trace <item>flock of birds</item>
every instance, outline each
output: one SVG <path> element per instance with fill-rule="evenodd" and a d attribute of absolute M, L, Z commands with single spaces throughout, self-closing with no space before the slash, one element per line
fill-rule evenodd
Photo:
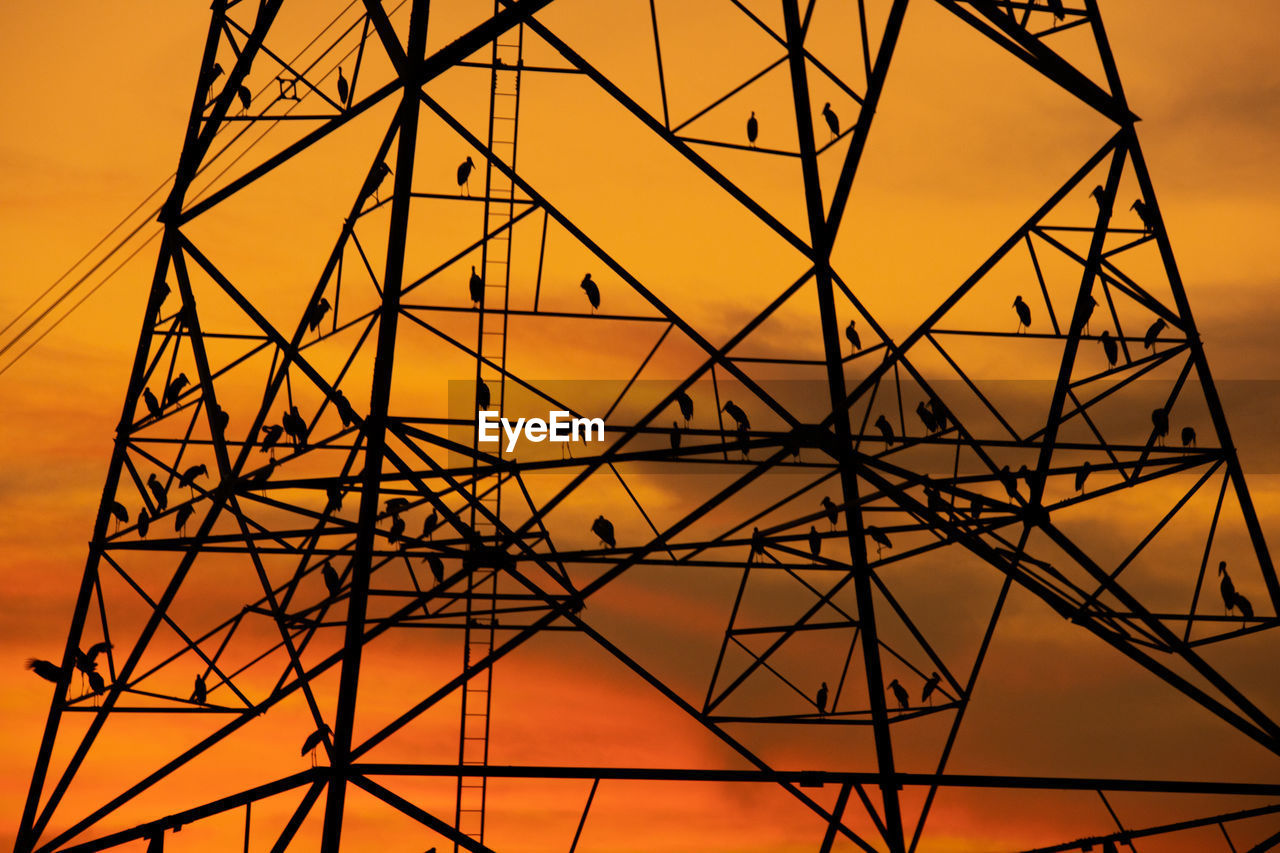
<path fill-rule="evenodd" d="M 895 678 L 886 685 L 885 690 L 893 695 L 899 710 L 908 710 L 911 706 L 910 695 L 907 689 Z M 921 704 L 932 705 L 932 699 L 934 694 L 939 688 L 941 677 L 935 670 L 924 682 L 920 700 Z M 824 715 L 828 713 L 828 702 L 830 698 L 828 682 L 822 681 L 814 697 L 813 701 L 819 715 Z M 829 712 L 835 713 L 834 706 Z"/>

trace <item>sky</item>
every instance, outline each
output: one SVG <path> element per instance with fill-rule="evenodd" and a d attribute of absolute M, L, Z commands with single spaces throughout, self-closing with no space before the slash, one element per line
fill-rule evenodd
<path fill-rule="evenodd" d="M 1274 342 L 1280 218 L 1280 71 L 1274 62 L 1280 10 L 1268 2 L 1102 2 L 1102 12 L 1202 338 L 1224 397 L 1265 531 L 1272 533 L 1280 496 L 1269 440 L 1280 354 Z M 1105 139 L 1108 126 L 975 39 L 935 6 L 918 0 L 911 7 L 866 158 L 837 258 L 859 296 L 895 335 L 912 326 Z M 202 3 L 67 4 L 12 7 L 0 38 L 0 230 L 0 323 L 13 318 L 173 170 L 208 17 Z M 155 243 L 15 364 L 0 358 L 0 567 L 7 591 L 0 597 L 0 845 L 11 842 L 46 709 L 49 686 L 21 667 L 27 657 L 57 658 L 80 577 L 154 263 Z M 763 295 L 803 272 L 795 257 L 578 79 L 529 82 L 521 168 L 591 234 L 716 342 L 743 323 Z M 1276 761 L 1016 590 L 998 631 L 953 762 L 955 771 L 1274 780 Z M 531 648 L 498 674 L 493 749 L 500 762 L 734 766 L 734 758 L 603 653 L 556 637 Z M 318 263 L 389 113 L 383 106 L 310 157 L 191 229 L 271 319 L 296 323 Z M 654 790 L 603 783 L 581 850 L 706 849 L 813 850 L 812 827 L 793 799 L 726 786 L 668 786 Z M 686 661 L 715 651 L 736 577 L 660 570 L 621 582 L 591 602 L 591 616 L 656 669 L 697 695 L 707 675 Z M 939 798 L 922 851 L 1020 849 L 1110 829 L 1108 816 L 1094 795 L 989 797 L 963 793 Z M 670 110 L 680 116 L 775 53 L 727 5 L 663 6 Z M 651 325 L 512 325 L 513 360 L 589 403 L 604 393 L 577 380 L 624 378 L 656 339 Z M 646 3 L 593 4 L 563 0 L 543 20 L 650 109 L 659 103 L 645 42 Z M 958 558 L 945 574 L 926 564 L 901 569 L 899 590 L 961 658 L 970 658 L 985 617 L 947 604 L 991 599 L 999 579 Z M 492 843 L 535 837 L 554 850 L 573 832 L 588 785 L 580 781 L 549 784 L 493 783 Z M 249 768 L 265 776 L 304 769 L 294 708 L 174 782 L 171 798 L 140 802 L 137 814 L 210 798 L 242 784 L 234 768 L 243 755 L 287 741 L 288 762 Z M 368 727 L 399 712 L 405 678 L 429 681 L 455 666 L 446 654 L 419 656 L 410 636 L 391 639 L 370 654 L 361 718 Z M 582 269 L 596 268 L 608 311 L 645 316 L 653 310 L 561 229 L 552 229 L 544 307 L 580 311 Z M 85 804 L 110 785 L 121 764 L 152 767 L 196 728 L 123 722 L 75 794 Z M 707 154 L 799 232 L 804 226 L 793 172 L 748 152 Z M 865 761 L 865 738 L 808 728 L 794 735 L 749 734 L 748 741 L 790 766 Z M 430 365 L 397 379 L 392 407 L 419 411 L 464 370 L 413 329 L 405 333 L 404 356 Z M 691 136 L 735 139 L 746 111 L 761 113 L 761 147 L 793 145 L 783 117 L 767 109 L 781 78 L 766 78 L 752 96 L 689 127 Z M 1274 647 L 1266 633 L 1215 649 L 1210 658 L 1274 713 Z M 410 256 L 420 266 L 453 252 L 479 222 L 442 204 L 420 220 Z M 429 837 L 366 798 L 352 796 L 351 832 L 401 850 L 429 847 Z M 436 121 L 427 121 L 415 183 L 446 190 L 467 147 Z M 1077 521 L 1099 550 L 1152 514 L 1145 497 L 1130 498 Z M 852 5 L 818 0 L 812 47 L 842 73 L 857 68 L 840 46 Z M 718 481 L 711 476 L 675 486 L 658 478 L 637 487 L 656 520 L 672 519 Z M 450 703 L 404 732 L 404 751 L 447 754 L 458 708 Z M 484 106 L 484 77 L 443 78 L 432 93 L 470 123 Z M 1112 805 L 1132 825 L 1215 809 L 1210 800 L 1174 810 L 1136 795 L 1115 795 Z M 804 350 L 805 307 L 752 338 L 759 354 Z M 182 606 L 193 623 L 241 599 L 207 574 Z M 990 380 L 1038 378 L 1039 361 L 1009 362 L 993 349 L 969 354 L 973 368 Z M 923 770 L 939 738 L 926 719 L 903 738 L 903 765 Z M 438 2 L 428 44 L 442 45 L 478 12 Z M 204 836 L 173 837 L 174 849 L 221 849 L 237 828 L 226 819 Z M 627 516 L 617 486 L 593 481 L 591 497 L 617 520 Z M 1231 827 L 1238 848 L 1276 831 L 1274 819 Z M 301 14 L 281 20 L 281 41 L 299 43 L 315 17 Z M 688 352 L 675 345 L 658 360 L 668 379 L 688 369 Z M 1217 849 L 1212 833 L 1142 850 Z M 1002 289 L 971 316 L 1013 317 Z M 533 219 L 515 240 L 526 269 L 537 242 Z M 446 804 L 452 793 L 405 782 L 396 790 Z M 594 506 L 571 508 L 563 524 L 584 532 Z M 853 115 L 839 93 L 815 83 L 814 97 Z M 767 587 L 762 609 L 793 604 L 785 589 Z M 800 653 L 791 664 L 813 681 L 820 675 Z M 231 311 L 210 305 L 209 321 L 235 323 Z M 250 417 L 229 400 L 233 423 Z"/>

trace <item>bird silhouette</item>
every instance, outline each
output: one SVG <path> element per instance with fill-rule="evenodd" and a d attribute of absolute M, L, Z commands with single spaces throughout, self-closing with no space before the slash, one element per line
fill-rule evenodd
<path fill-rule="evenodd" d="M 427 554 L 424 558 L 428 563 L 433 577 L 437 585 L 443 583 L 444 577 L 444 564 L 439 556 L 432 554 Z"/>
<path fill-rule="evenodd" d="M 1149 206 L 1143 199 L 1139 198 L 1133 202 L 1130 209 L 1135 211 L 1139 217 L 1143 225 L 1144 232 L 1150 233 L 1154 231 L 1156 223 L 1154 209 Z"/>
<path fill-rule="evenodd" d="M 467 195 L 469 196 L 469 178 L 474 166 L 472 159 L 469 155 L 457 168 L 456 173 L 457 186 L 461 189 L 465 187 Z"/>
<path fill-rule="evenodd" d="M 474 305 L 479 306 L 483 299 L 484 284 L 482 279 L 477 273 L 474 264 L 471 268 L 471 273 L 469 281 L 469 295 Z"/>
<path fill-rule="evenodd" d="M 736 441 L 744 459 L 749 458 L 749 440 L 750 436 L 748 431 L 743 425 L 739 424 L 736 430 Z"/>
<path fill-rule="evenodd" d="M 101 641 L 90 646 L 87 651 L 76 650 L 74 665 L 76 669 L 85 674 L 96 671 L 98 667 L 97 657 L 113 648 L 109 642 Z"/>
<path fill-rule="evenodd" d="M 87 673 L 86 675 L 92 694 L 98 696 L 105 692 L 106 686 L 105 680 L 101 674 L 95 670 Z"/>
<path fill-rule="evenodd" d="M 64 673 L 61 667 L 48 660 L 41 659 L 29 658 L 25 665 L 27 669 L 33 672 L 41 678 L 55 684 L 60 684 L 64 678 Z"/>
<path fill-rule="evenodd" d="M 886 689 L 891 690 L 901 710 L 906 710 L 909 706 L 909 695 L 907 691 L 899 682 L 895 677 L 889 684 Z"/>
<path fill-rule="evenodd" d="M 1116 339 L 1112 337 L 1109 331 L 1104 330 L 1101 334 L 1099 339 L 1104 351 L 1109 367 L 1114 367 L 1118 361 L 1119 349 Z"/>
<path fill-rule="evenodd" d="M 1253 608 L 1250 600 L 1237 591 L 1234 597 L 1234 603 L 1241 612 L 1242 618 L 1242 623 L 1252 619 L 1254 614 Z"/>
<path fill-rule="evenodd" d="M 127 523 L 129 519 L 128 511 L 124 505 L 116 501 L 112 501 L 109 505 L 109 511 L 118 523 Z"/>
<path fill-rule="evenodd" d="M 754 149 L 758 134 L 758 122 L 753 110 L 746 124 L 746 132 L 749 143 Z"/>
<path fill-rule="evenodd" d="M 182 474 L 179 479 L 179 486 L 190 488 L 194 486 L 194 482 L 198 477 L 207 476 L 208 472 L 205 464 L 201 463 L 188 467 Z"/>
<path fill-rule="evenodd" d="M 935 670 L 926 681 L 923 688 L 921 698 L 921 702 L 928 702 L 931 706 L 931 697 L 937 688 L 940 682 L 940 676 Z"/>
<path fill-rule="evenodd" d="M 937 396 L 931 397 L 930 404 L 930 408 L 932 412 L 936 428 L 938 432 L 943 432 L 947 430 L 950 418 L 950 413 L 945 405 Z"/>
<path fill-rule="evenodd" d="M 845 327 L 845 335 L 855 352 L 860 350 L 862 345 L 854 320 L 850 320 L 849 324 Z"/>
<path fill-rule="evenodd" d="M 305 320 L 309 331 L 313 332 L 317 331 L 326 314 L 331 310 L 331 306 L 327 298 L 322 296 L 318 302 L 317 302 L 308 309 Z"/>
<path fill-rule="evenodd" d="M 1018 493 L 1017 479 L 1011 471 L 1009 465 L 1004 465 L 997 474 L 1010 498 L 1018 498 Z"/>
<path fill-rule="evenodd" d="M 864 529 L 865 533 L 877 544 L 878 554 L 882 553 L 883 548 L 888 548 L 892 549 L 892 542 L 886 533 L 877 526 L 873 525 L 867 525 Z"/>
<path fill-rule="evenodd" d="M 277 424 L 267 426 L 263 433 L 259 448 L 261 452 L 269 452 L 274 448 L 284 431 L 284 427 Z"/>
<path fill-rule="evenodd" d="M 1102 185 L 1098 185 L 1091 191 L 1090 195 L 1096 202 L 1100 210 L 1103 208 L 1106 203 L 1106 195 L 1104 187 Z"/>
<path fill-rule="evenodd" d="M 600 294 L 598 286 L 592 279 L 591 273 L 587 273 L 584 277 L 580 285 L 581 288 L 585 293 L 592 307 L 592 314 L 600 305 Z"/>
<path fill-rule="evenodd" d="M 894 439 L 894 435 L 892 427 L 885 416 L 883 414 L 879 415 L 874 423 L 874 427 L 879 430 L 887 446 L 892 446 Z"/>
<path fill-rule="evenodd" d="M 725 402 L 722 411 L 730 416 L 737 426 L 738 430 L 750 430 L 750 422 L 745 412 L 731 400 L 730 400 Z"/>
<path fill-rule="evenodd" d="M 811 525 L 808 535 L 808 542 L 811 553 L 815 558 L 819 556 L 821 549 L 822 542 L 821 537 L 815 526 Z"/>
<path fill-rule="evenodd" d="M 349 427 L 356 419 L 356 415 L 354 409 L 343 391 L 339 389 L 335 389 L 333 398 L 334 406 L 339 415 L 344 427 Z"/>
<path fill-rule="evenodd" d="M 216 404 L 210 404 L 209 409 L 209 415 L 211 424 L 217 432 L 225 432 L 229 422 L 229 415 L 226 411 Z"/>
<path fill-rule="evenodd" d="M 404 532 L 406 524 L 403 518 L 399 516 L 395 516 L 392 521 L 389 531 L 389 538 L 393 541 L 399 540 Z"/>
<path fill-rule="evenodd" d="M 322 567 L 322 577 L 330 597 L 336 596 L 341 589 L 341 578 L 331 564 L 326 563 Z"/>
<path fill-rule="evenodd" d="M 309 735 L 304 741 L 299 755 L 306 755 L 311 752 L 312 766 L 315 766 L 316 757 L 315 753 L 320 744 L 331 734 L 331 729 L 327 724 L 323 724 L 315 731 Z"/>
<path fill-rule="evenodd" d="M 189 381 L 185 373 L 181 373 L 170 382 L 165 391 L 164 400 L 165 406 L 170 405 L 176 401 L 180 395 L 182 391 L 187 385 Z"/>
<path fill-rule="evenodd" d="M 155 418 L 160 415 L 162 408 L 159 402 L 150 388 L 145 388 L 142 394 L 144 403 L 151 417 Z"/>
<path fill-rule="evenodd" d="M 670 446 L 673 450 L 677 450 L 680 448 L 682 437 L 682 432 L 677 421 L 673 421 L 672 429 L 669 435 Z"/>
<path fill-rule="evenodd" d="M 439 517 L 437 511 L 433 509 L 424 522 L 422 533 L 422 537 L 430 539 L 434 531 L 437 527 L 439 523 Z"/>
<path fill-rule="evenodd" d="M 341 67 L 339 67 L 336 85 L 340 103 L 345 107 L 348 101 L 349 91 L 349 85 L 347 80 L 344 75 Z"/>
<path fill-rule="evenodd" d="M 327 513 L 335 511 L 341 508 L 343 501 L 344 493 L 341 487 L 337 485 L 331 485 L 326 488 L 326 503 L 323 511 Z"/>
<path fill-rule="evenodd" d="M 203 675 L 197 674 L 194 681 L 194 689 L 191 697 L 191 701 L 198 705 L 205 705 L 207 698 L 207 688 Z"/>
<path fill-rule="evenodd" d="M 692 400 L 688 393 L 682 391 L 676 398 L 682 416 L 687 425 L 691 419 L 694 411 L 694 405 Z"/>
<path fill-rule="evenodd" d="M 1148 328 L 1144 336 L 1144 349 L 1154 349 L 1160 335 L 1166 327 L 1166 323 L 1164 319 L 1159 319 Z"/>
<path fill-rule="evenodd" d="M 1151 419 L 1153 427 L 1152 441 L 1159 445 L 1163 445 L 1165 437 L 1167 436 L 1169 429 L 1169 414 L 1166 408 L 1161 407 L 1153 410 L 1151 414 Z"/>
<path fill-rule="evenodd" d="M 1191 446 L 1195 446 L 1196 442 L 1196 433 L 1193 427 L 1187 426 L 1182 429 L 1180 435 L 1182 446 L 1186 447 Z"/>
<path fill-rule="evenodd" d="M 840 132 L 840 125 L 838 117 L 831 107 L 830 102 L 826 102 L 823 107 L 822 114 L 831 132 L 832 139 L 836 138 Z"/>
<path fill-rule="evenodd" d="M 751 553 L 756 554 L 763 553 L 765 548 L 765 539 L 758 527 L 753 527 L 751 538 Z"/>
<path fill-rule="evenodd" d="M 592 531 L 604 544 L 610 548 L 616 547 L 616 543 L 614 527 L 612 523 L 601 514 L 593 522 L 591 526 Z"/>
<path fill-rule="evenodd" d="M 1085 483 L 1091 472 L 1091 462 L 1086 459 L 1076 473 L 1074 480 L 1075 490 L 1079 492 L 1083 491 Z"/>
<path fill-rule="evenodd" d="M 815 699 L 815 703 L 820 714 L 825 714 L 829 691 L 827 683 L 823 681 L 818 690 Z"/>
<path fill-rule="evenodd" d="M 838 507 L 829 496 L 824 496 L 821 502 L 829 522 L 834 530 L 837 523 L 838 517 Z"/>
<path fill-rule="evenodd" d="M 409 508 L 410 503 L 405 497 L 396 497 L 386 500 L 386 512 L 392 515 L 399 515 Z"/>
<path fill-rule="evenodd" d="M 1082 318 L 1078 325 L 1079 328 L 1084 328 L 1086 335 L 1088 332 L 1089 322 L 1097 306 L 1097 300 L 1092 296 L 1087 296 Z"/>
<path fill-rule="evenodd" d="M 927 407 L 922 400 L 917 404 L 916 411 L 918 416 L 925 428 L 927 434 L 931 434 L 937 430 L 937 423 L 935 418 L 931 409 Z"/>
<path fill-rule="evenodd" d="M 148 475 L 148 486 L 154 496 L 157 507 L 160 511 L 164 511 L 167 507 L 167 490 L 161 483 L 154 472 Z"/>
<path fill-rule="evenodd" d="M 307 428 L 306 421 L 301 417 L 297 405 L 292 405 L 289 411 L 284 413 L 282 419 L 284 428 L 293 441 L 295 447 L 306 447 Z"/>
<path fill-rule="evenodd" d="M 174 517 L 174 527 L 175 531 L 180 531 L 184 529 L 185 525 L 194 511 L 194 507 L 190 504 L 185 504 L 178 507 Z"/>
<path fill-rule="evenodd" d="M 137 523 L 138 533 L 141 538 L 146 538 L 150 524 L 150 518 L 144 508 L 140 508 L 138 514 Z"/>
<path fill-rule="evenodd" d="M 481 410 L 488 410 L 491 402 L 491 396 L 490 391 L 486 383 L 481 379 L 477 386 L 477 407 Z"/>
<path fill-rule="evenodd" d="M 208 71 L 208 80 L 210 84 L 219 77 L 224 72 L 220 64 L 215 62 Z"/>
<path fill-rule="evenodd" d="M 1017 295 L 1013 303 L 1019 322 L 1016 332 L 1021 332 L 1023 328 L 1029 328 L 1031 321 L 1031 313 L 1029 307 L 1020 295 Z"/>
<path fill-rule="evenodd" d="M 1220 576 L 1220 591 L 1224 606 L 1228 612 L 1235 608 L 1236 592 L 1235 586 L 1227 569 L 1225 561 L 1220 561 L 1218 572 Z"/>
<path fill-rule="evenodd" d="M 244 85 L 238 87 L 236 94 L 242 108 L 242 112 L 247 111 L 250 106 L 252 98 L 251 93 L 248 87 Z"/>
<path fill-rule="evenodd" d="M 357 211 L 361 209 L 368 198 L 375 195 L 385 178 L 392 172 L 385 162 L 380 161 L 367 177 L 361 188 L 356 206 Z"/>
<path fill-rule="evenodd" d="M 1065 19 L 1066 11 L 1062 0 L 1047 0 L 1047 5 L 1054 15 L 1055 19 L 1060 21 Z"/>

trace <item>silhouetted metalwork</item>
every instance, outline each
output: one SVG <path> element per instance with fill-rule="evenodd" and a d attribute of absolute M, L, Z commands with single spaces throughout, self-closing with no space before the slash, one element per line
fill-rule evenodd
<path fill-rule="evenodd" d="M 243 808 L 246 850 L 257 803 L 293 794 L 290 819 L 266 829 L 270 850 L 286 850 L 315 821 L 322 851 L 340 849 L 349 795 L 358 791 L 417 822 L 427 843 L 485 852 L 487 820 L 505 809 L 491 780 L 576 780 L 591 784 L 568 849 L 577 848 L 599 791 L 624 781 L 774 785 L 813 814 L 816 849 L 916 850 L 939 791 L 1095 791 L 1117 828 L 1043 850 L 1107 849 L 1146 836 L 1220 827 L 1280 812 L 1275 804 L 1140 828 L 1121 826 L 1108 792 L 1280 797 L 1280 784 L 955 774 L 946 767 L 1005 602 L 1015 584 L 1271 753 L 1280 752 L 1280 726 L 1202 655 L 1205 648 L 1276 626 L 1280 588 L 1193 319 L 1095 2 L 933 1 L 1115 126 L 1112 136 L 911 332 L 893 338 L 832 258 L 909 4 L 890 0 L 842 38 L 861 60 L 859 80 L 841 78 L 805 42 L 817 1 L 780 0 L 780 16 L 734 0 L 735 13 L 774 47 L 777 60 L 679 121 L 669 101 L 659 16 L 650 2 L 655 98 L 641 97 L 573 49 L 540 14 L 553 0 L 503 0 L 454 38 L 428 40 L 428 2 L 350 4 L 290 61 L 276 39 L 283 0 L 248 3 L 215 2 L 174 186 L 159 214 L 163 238 L 88 559 L 61 662 L 28 662 L 54 689 L 16 851 L 101 850 L 146 840 L 150 851 L 209 817 Z M 528 87 L 553 76 L 588 87 L 804 259 L 805 270 L 722 337 L 672 307 L 664 286 L 643 280 L 517 163 L 517 150 L 555 142 L 519 134 Z M 739 769 L 499 764 L 489 750 L 504 658 L 555 631 L 597 648 L 742 760 Z M 203 224 L 288 169 L 315 169 L 306 156 L 355 123 L 378 126 L 331 244 L 308 291 L 220 259 Z M 735 575 L 714 658 L 697 663 L 701 689 L 665 674 L 602 626 L 591 599 L 624 575 L 675 568 Z M 119 817 L 273 709 L 299 707 L 301 723 L 280 754 L 311 765 L 204 803 L 172 800 L 145 820 Z M 119 782 L 95 807 L 68 814 L 67 796 L 109 721 L 132 715 L 207 720 L 168 760 Z M 904 566 L 967 559 L 1000 578 L 971 646 L 947 649 L 902 596 Z M 607 328 L 607 340 L 656 339 L 618 390 L 569 391 L 515 365 L 517 325 L 527 343 Z M 607 442 L 524 456 L 478 440 L 475 408 L 511 412 L 520 398 L 585 417 L 607 409 Z M 359 704 L 370 649 L 399 635 L 455 662 L 448 675 L 407 665 L 389 717 L 360 725 Z M 795 769 L 744 734 L 754 726 L 869 735 L 865 767 Z M 1077 507 L 1097 507 L 1156 482 L 1164 514 L 1116 559 L 1095 549 Z M 798 164 L 805 226 L 796 231 L 715 159 L 722 153 Z M 416 722 L 445 706 L 457 716 L 456 759 L 432 763 L 398 743 Z M 1214 507 L 1177 573 L 1148 565 L 1151 542 L 1186 519 L 1196 497 Z M 1057 377 L 1003 400 L 976 353 L 1055 364 Z M 932 717 L 946 734 L 929 773 L 901 770 L 894 729 Z M 674 519 L 647 507 L 642 483 L 711 473 Z M 753 346 L 785 308 L 801 305 L 811 327 L 796 345 Z M 447 809 L 397 789 L 408 778 L 445 780 L 454 790 Z M 590 260 L 570 278 L 543 279 L 557 240 Z M 485 105 L 434 88 L 433 81 L 484 79 Z M 786 81 L 786 101 L 741 100 L 769 72 Z M 479 208 L 478 233 L 436 258 L 452 228 Z M 678 342 L 680 378 L 667 382 L 645 368 Z M 458 380 L 449 398 L 415 379 L 429 373 Z M 264 143 L 255 127 L 293 131 Z M 622 490 L 602 508 L 600 483 Z M 562 373 L 594 378 L 591 363 Z M 996 274 L 1017 263 L 1017 285 Z"/>

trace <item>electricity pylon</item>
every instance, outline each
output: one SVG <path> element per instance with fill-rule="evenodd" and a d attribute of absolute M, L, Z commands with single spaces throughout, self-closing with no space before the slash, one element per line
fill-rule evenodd
<path fill-rule="evenodd" d="M 1027 594 L 1271 755 L 1280 750 L 1278 723 L 1214 664 L 1243 638 L 1275 626 L 1280 589 L 1169 241 L 1096 3 L 915 0 L 950 13 L 974 44 L 991 43 L 1110 125 L 1108 136 L 971 274 L 897 335 L 840 254 L 868 141 L 895 95 L 886 94 L 908 1 L 858 2 L 838 17 L 823 2 L 728 3 L 732 28 L 649 3 L 644 27 L 610 27 L 612 38 L 644 45 L 647 67 L 605 70 L 554 0 L 502 0 L 455 17 L 423 0 L 346 6 L 326 23 L 320 4 L 215 2 L 142 327 L 90 548 L 15 849 L 20 852 L 165 846 L 258 849 L 367 849 L 387 836 L 467 850 L 530 849 L 527 806 L 573 817 L 535 842 L 551 850 L 626 836 L 591 808 L 614 785 L 764 787 L 802 813 L 800 836 L 817 849 L 927 850 L 932 803 L 959 790 L 1097 792 L 1110 817 L 1051 849 L 1078 849 L 1270 817 L 1280 804 L 1191 815 L 1170 805 L 1167 822 L 1126 827 L 1105 795 L 1116 792 L 1277 797 L 1280 784 L 946 772 L 1006 601 Z M 620 762 L 558 733 L 561 761 L 535 762 L 493 740 L 514 715 L 553 724 L 569 705 L 502 707 L 501 689 L 530 689 L 523 656 L 546 644 L 591 648 L 723 753 L 716 761 Z M 667 244 L 636 249 L 619 234 L 620 190 L 660 152 L 698 192 L 667 199 L 665 211 L 712 200 L 756 228 L 733 251 L 769 242 L 797 274 L 745 266 L 738 290 L 691 292 L 698 278 L 659 264 Z M 555 410 L 607 421 L 602 444 L 491 446 L 475 430 L 478 409 L 521 418 Z M 576 166 L 584 137 L 621 123 L 641 142 L 611 151 L 587 180 Z M 682 79 L 661 48 L 698 43 L 704 101 L 686 109 Z M 940 608 L 927 587 L 970 568 L 987 579 Z M 1104 537 L 1095 528 L 1136 494 L 1154 516 Z M 648 594 L 641 632 L 617 614 L 617 589 Z M 610 744 L 631 743 L 643 720 L 603 713 Z M 748 38 L 770 59 L 727 83 Z M 945 628 L 959 610 L 984 614 L 976 634 Z M 796 170 L 766 189 L 750 175 L 780 163 Z M 570 705 L 599 698 L 565 668 Z M 990 378 L 991 363 L 1019 366 L 1019 382 Z M 938 733 L 926 756 L 900 733 Z M 677 840 L 695 831 L 670 818 L 662 831 Z M 822 744 L 798 767 L 796 743 Z"/>

